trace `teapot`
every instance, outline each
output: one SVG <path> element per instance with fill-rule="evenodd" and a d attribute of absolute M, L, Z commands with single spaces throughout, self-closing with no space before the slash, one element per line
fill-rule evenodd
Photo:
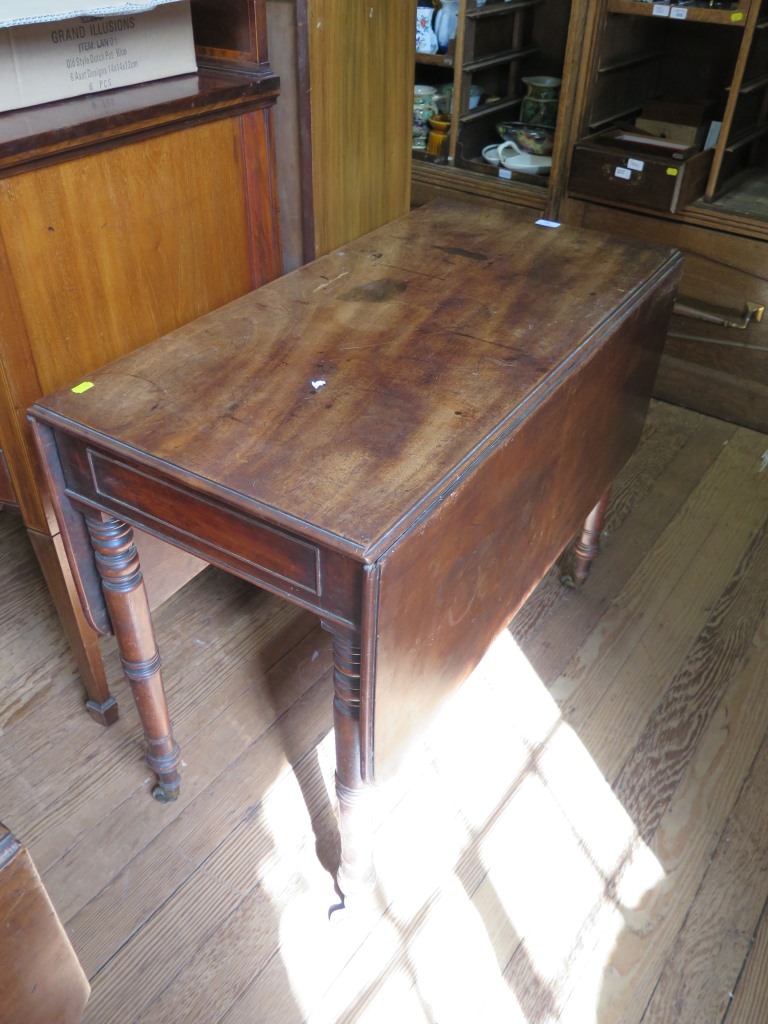
<path fill-rule="evenodd" d="M 438 52 L 445 53 L 451 40 L 455 39 L 457 33 L 459 0 L 442 0 L 442 5 L 436 15 L 434 25 L 438 46 Z"/>

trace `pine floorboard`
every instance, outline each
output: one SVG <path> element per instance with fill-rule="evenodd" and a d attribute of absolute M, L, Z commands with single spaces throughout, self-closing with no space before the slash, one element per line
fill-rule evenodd
<path fill-rule="evenodd" d="M 565 589 L 553 568 L 410 756 L 396 780 L 376 794 L 378 890 L 373 908 L 329 917 L 338 847 L 333 790 L 331 644 L 312 616 L 210 568 L 167 602 L 154 616 L 172 715 L 184 758 L 182 796 L 173 806 L 153 803 L 137 720 L 112 642 L 103 646 L 122 717 L 106 730 L 85 716 L 77 675 L 21 523 L 0 513 L 0 818 L 27 844 L 92 985 L 85 1024 L 336 1024 L 340 1022 L 419 1024 L 764 1024 L 768 1016 L 768 472 L 763 469 L 768 436 L 662 403 L 653 403 L 641 444 L 614 486 L 601 554 L 584 589 Z"/>

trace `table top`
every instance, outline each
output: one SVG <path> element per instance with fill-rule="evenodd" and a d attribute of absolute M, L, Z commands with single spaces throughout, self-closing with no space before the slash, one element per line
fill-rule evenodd
<path fill-rule="evenodd" d="M 196 488 L 284 527 L 289 526 L 368 563 L 374 560 L 494 444 L 544 398 L 625 314 L 669 264 L 671 251 L 579 229 L 536 224 L 531 213 L 438 200 L 92 373 L 88 390 L 65 389 L 37 404 L 35 415 L 81 435 L 105 437 L 111 451 L 130 450 L 133 458 L 186 482 L 194 478 Z"/>

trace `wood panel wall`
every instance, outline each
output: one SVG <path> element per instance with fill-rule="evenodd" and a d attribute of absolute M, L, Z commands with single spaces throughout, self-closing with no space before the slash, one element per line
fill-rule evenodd
<path fill-rule="evenodd" d="M 253 167 L 254 153 L 269 151 L 265 141 L 270 129 L 268 111 L 258 111 L 151 138 L 0 180 L 0 410 L 3 445 L 27 526 L 46 529 L 24 411 L 37 397 L 75 381 L 90 370 L 242 294 L 280 272 L 272 169 Z"/>
<path fill-rule="evenodd" d="M 412 96 L 415 19 L 415 4 L 400 0 L 300 0 L 306 12 L 311 119 L 311 152 L 315 255 L 320 255 L 404 214 L 409 209 L 412 123 Z"/>
<path fill-rule="evenodd" d="M 768 431 L 768 317 L 760 323 L 751 323 L 745 330 L 723 327 L 680 315 L 673 317 L 656 385 L 656 397 L 761 431 Z M 678 247 L 684 252 L 684 274 L 680 289 L 680 298 L 715 312 L 739 316 L 748 302 L 768 304 L 768 242 L 660 218 L 585 203 L 582 225 L 593 229 Z"/>

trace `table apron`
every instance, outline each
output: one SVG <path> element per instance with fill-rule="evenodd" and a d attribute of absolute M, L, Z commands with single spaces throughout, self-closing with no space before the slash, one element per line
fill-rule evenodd
<path fill-rule="evenodd" d="M 208 562 L 319 614 L 326 621 L 359 629 L 363 565 L 353 559 L 323 545 L 260 520 L 211 497 L 202 495 L 148 470 L 128 465 L 117 457 L 56 430 L 56 437 L 66 470 L 65 494 L 80 513 L 95 511 L 110 514 Z"/>

